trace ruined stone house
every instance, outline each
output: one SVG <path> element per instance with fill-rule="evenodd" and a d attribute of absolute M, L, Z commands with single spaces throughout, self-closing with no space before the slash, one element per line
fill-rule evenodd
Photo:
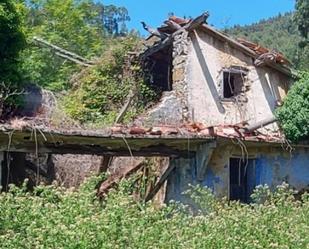
<path fill-rule="evenodd" d="M 274 117 L 275 107 L 280 106 L 293 81 L 293 73 L 290 68 L 289 61 L 281 54 L 242 39 L 236 40 L 206 24 L 207 13 L 194 19 L 186 19 L 171 17 L 160 27 L 156 29 L 143 25 L 151 34 L 148 39 L 148 47 L 141 56 L 145 69 L 151 76 L 151 83 L 161 87 L 163 91 L 160 101 L 129 127 L 125 126 L 112 127 L 108 129 L 92 131 L 51 129 L 42 126 L 34 144 L 30 130 L 25 127 L 11 134 L 9 125 L 1 127 L 0 151 L 8 151 L 7 140 L 11 141 L 9 151 L 14 152 L 33 152 L 36 148 L 40 153 L 57 154 L 91 154 L 118 157 L 147 157 L 152 156 L 169 158 L 158 166 L 160 174 L 146 197 L 150 200 L 161 188 L 161 199 L 165 201 L 173 200 L 187 202 L 182 193 L 188 188 L 188 184 L 198 184 L 212 189 L 216 196 L 248 202 L 253 189 L 258 185 L 266 184 L 273 188 L 285 181 L 297 190 L 309 190 L 308 144 L 289 144 L 285 139 Z M 134 165 L 122 168 L 121 177 L 134 171 Z M 111 179 L 101 189 L 108 188 L 115 179 Z"/>

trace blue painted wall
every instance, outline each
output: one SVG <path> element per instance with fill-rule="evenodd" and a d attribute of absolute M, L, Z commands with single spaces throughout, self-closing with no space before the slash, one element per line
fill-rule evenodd
<path fill-rule="evenodd" d="M 298 190 L 309 189 L 309 149 L 303 148 L 297 148 L 291 153 L 281 148 L 250 148 L 254 153 L 256 162 L 249 166 L 253 167 L 250 185 L 253 187 L 262 184 L 266 184 L 273 189 L 283 182 L 287 182 L 289 185 Z M 171 162 L 177 165 L 168 180 L 166 195 L 166 201 L 173 200 L 179 201 L 187 204 L 191 204 L 191 200 L 182 194 L 187 189 L 189 184 L 195 185 L 198 184 L 212 189 L 215 194 L 220 197 L 228 195 L 229 187 L 229 170 L 228 163 L 231 156 L 232 152 L 220 147 L 215 150 L 215 152 L 206 171 L 203 181 L 197 181 L 197 167 L 195 158 L 187 159 L 172 159 Z"/>
<path fill-rule="evenodd" d="M 296 189 L 300 190 L 301 189 L 308 188 L 309 184 L 309 151 L 306 149 L 297 149 L 290 154 L 285 152 L 278 153 L 264 154 L 259 155 L 256 160 L 256 185 L 262 184 L 266 184 L 273 188 L 284 181 Z"/>

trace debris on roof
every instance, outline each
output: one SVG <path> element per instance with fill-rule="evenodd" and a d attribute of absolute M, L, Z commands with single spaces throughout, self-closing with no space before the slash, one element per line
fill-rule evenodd
<path fill-rule="evenodd" d="M 268 65 L 286 74 L 291 75 L 293 74 L 289 71 L 289 66 L 291 66 L 291 62 L 282 54 L 276 51 L 263 47 L 258 44 L 251 42 L 241 38 L 236 39 L 236 40 L 221 32 L 209 26 L 206 21 L 209 16 L 209 12 L 206 12 L 194 19 L 186 19 L 175 16 L 172 16 L 165 20 L 163 25 L 162 25 L 156 29 L 151 29 L 145 28 L 145 23 L 143 23 L 144 28 L 153 35 L 155 35 L 161 38 L 161 42 L 156 42 L 153 46 L 147 49 L 144 54 L 144 58 L 148 56 L 171 44 L 171 40 L 174 35 L 181 30 L 185 30 L 189 31 L 197 28 L 201 28 L 214 34 L 220 37 L 220 39 L 224 39 L 232 44 L 232 45 L 244 50 L 251 56 L 255 59 L 255 65 L 258 66 Z"/>
<path fill-rule="evenodd" d="M 250 41 L 248 41 L 242 38 L 237 38 L 237 41 L 243 45 L 254 51 L 259 57 L 256 60 L 255 65 L 258 66 L 262 65 L 264 61 L 269 61 L 281 64 L 287 65 L 291 65 L 291 63 L 288 59 L 284 57 L 284 55 L 276 51 L 272 50 L 270 50 L 256 43 L 254 43 Z"/>
<path fill-rule="evenodd" d="M 189 123 L 178 126 L 166 125 L 151 127 L 116 125 L 115 126 L 99 130 L 87 130 L 79 129 L 63 130 L 55 128 L 40 126 L 34 126 L 26 121 L 22 120 L 20 125 L 16 126 L 16 121 L 14 121 L 14 125 L 0 125 L 0 133 L 6 133 L 12 131 L 16 132 L 27 131 L 33 132 L 34 129 L 38 130 L 41 134 L 46 134 L 66 136 L 94 137 L 101 138 L 120 138 L 122 137 L 127 139 L 136 138 L 145 138 L 154 139 L 158 138 L 163 139 L 173 139 L 171 138 L 179 139 L 183 138 L 194 139 L 211 139 L 222 138 L 235 139 L 233 138 L 241 139 L 245 141 L 281 142 L 284 140 L 282 134 L 264 134 L 256 130 L 252 131 L 245 130 L 245 124 L 227 125 L 206 126 L 201 123 Z"/>

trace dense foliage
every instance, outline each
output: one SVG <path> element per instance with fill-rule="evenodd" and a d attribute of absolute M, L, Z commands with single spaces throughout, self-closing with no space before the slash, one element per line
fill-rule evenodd
<path fill-rule="evenodd" d="M 95 178 L 80 187 L 79 191 L 66 190 L 52 186 L 45 187 L 41 186 L 35 188 L 34 192 L 30 193 L 21 188 L 12 187 L 10 192 L 0 194 L 0 244 L 2 249 L 35 248 L 159 248 L 259 248 L 307 248 L 309 244 L 308 232 L 309 220 L 309 196 L 304 194 L 302 202 L 295 200 L 291 192 L 285 185 L 278 187 L 277 191 L 271 194 L 267 187 L 260 187 L 254 195 L 254 199 L 264 204 L 241 204 L 237 202 L 228 202 L 224 200 L 216 200 L 209 191 L 199 187 L 192 188 L 189 193 L 200 209 L 193 217 L 189 209 L 173 204 L 158 210 L 151 204 L 144 204 L 137 201 L 129 194 L 132 188 L 130 182 L 123 182 L 117 190 L 113 190 L 102 203 L 95 198 L 94 188 L 97 182 Z"/>
<path fill-rule="evenodd" d="M 37 36 L 63 48 L 78 54 L 86 58 L 94 58 L 101 55 L 102 52 L 108 49 L 113 42 L 112 35 L 119 34 L 117 26 L 122 25 L 125 30 L 125 22 L 128 18 L 126 9 L 113 6 L 106 6 L 91 0 L 53 0 L 49 1 L 41 0 L 32 0 L 27 5 L 26 26 L 29 45 L 23 56 L 24 70 L 32 82 L 49 89 L 58 91 L 70 88 L 69 79 L 73 73 L 79 71 L 80 67 L 72 62 L 66 61 L 58 56 L 51 50 L 37 46 L 32 40 L 33 36 Z M 113 27 L 110 27 L 109 21 L 113 19 Z"/>
<path fill-rule="evenodd" d="M 301 34 L 298 30 L 298 25 L 293 16 L 296 13 L 288 13 L 281 15 L 264 20 L 262 20 L 257 23 L 243 26 L 237 25 L 232 28 L 224 30 L 226 32 L 234 37 L 244 38 L 250 41 L 258 43 L 268 48 L 277 50 L 283 53 L 294 65 L 294 67 L 299 68 L 308 69 L 309 65 L 309 52 L 299 45 L 302 40 Z"/>
<path fill-rule="evenodd" d="M 296 3 L 296 9 L 295 18 L 297 25 L 298 23 L 298 28 L 301 34 L 304 38 L 308 38 L 309 28 L 309 1 L 305 0 L 297 0 Z"/>
<path fill-rule="evenodd" d="M 301 54 L 299 63 L 299 67 L 307 70 L 308 71 L 301 72 L 298 81 L 296 81 L 290 90 L 287 97 L 284 102 L 284 105 L 278 109 L 276 114 L 279 120 L 285 134 L 287 138 L 295 142 L 309 138 L 309 68 L 309 43 L 308 39 L 309 21 L 309 2 L 305 0 L 298 0 L 296 3 L 296 11 L 294 17 L 295 22 L 298 26 L 298 29 L 302 37 L 299 43 L 299 47 L 302 54 Z"/>
<path fill-rule="evenodd" d="M 277 113 L 276 113 L 285 134 L 287 138 L 295 142 L 300 140 L 309 138 L 309 72 L 300 73 L 300 79 L 294 83 L 289 92 L 286 98 L 282 107 L 278 108 Z"/>
<path fill-rule="evenodd" d="M 298 29 L 302 37 L 302 39 L 299 43 L 299 47 L 301 51 L 302 55 L 299 57 L 303 58 L 301 59 L 299 67 L 306 70 L 309 70 L 309 39 L 308 35 L 309 29 L 309 1 L 305 0 L 297 0 L 296 3 L 296 11 L 294 16 L 294 20 L 297 24 L 298 25 Z"/>
<path fill-rule="evenodd" d="M 22 28 L 22 12 L 20 8 L 21 6 L 14 1 L 10 0 L 5 0 L 0 2 L 0 82 L 4 82 L 8 84 L 17 84 L 21 81 L 19 69 L 19 55 L 21 51 L 25 46 L 25 39 L 24 34 Z"/>
<path fill-rule="evenodd" d="M 22 87 L 22 79 L 20 53 L 25 48 L 26 44 L 23 26 L 23 4 L 18 1 L 9 0 L 5 0 L 0 2 L 0 117 L 5 114 L 6 110 L 13 106 L 17 106 L 21 102 L 17 99 L 20 94 L 19 88 L 20 90 Z"/>
<path fill-rule="evenodd" d="M 96 123 L 109 125 L 115 122 L 118 113 L 127 100 L 130 94 L 135 94 L 134 102 L 126 113 L 125 121 L 130 121 L 135 115 L 143 110 L 156 96 L 156 91 L 149 86 L 144 81 L 144 76 L 138 61 L 128 57 L 126 52 L 134 50 L 139 42 L 138 38 L 134 36 L 129 36 L 116 42 L 111 49 L 103 54 L 96 65 L 90 68 L 84 70 L 73 78 L 71 82 L 73 86 L 69 93 L 64 99 L 63 104 L 65 109 L 70 116 L 82 123 L 89 122 L 93 124 Z"/>
<path fill-rule="evenodd" d="M 9 78 L 12 83 L 21 85 L 34 84 L 53 91 L 56 96 L 64 96 L 66 100 L 59 104 L 65 104 L 60 108 L 78 121 L 99 121 L 103 119 L 114 120 L 114 117 L 110 118 L 107 116 L 115 116 L 115 108 L 122 104 L 128 88 L 132 86 L 132 81 L 128 86 L 121 76 L 123 72 L 121 63 L 123 63 L 127 51 L 133 48 L 137 41 L 137 36 L 129 33 L 125 24 L 129 19 L 128 12 L 125 8 L 112 5 L 104 5 L 99 2 L 91 0 L 36 0 L 26 1 L 10 0 L 0 4 L 4 7 L 0 9 L 1 36 L 0 53 L 3 64 L 0 70 L 0 77 Z M 97 66 L 89 70 L 85 70 L 79 65 L 59 57 L 55 51 L 34 41 L 32 37 L 38 37 L 91 60 L 99 62 Z M 112 51 L 118 51 L 109 57 L 103 56 Z M 22 81 L 18 78 L 20 71 L 24 77 Z M 5 91 L 12 91 L 14 87 L 8 86 Z M 113 113 L 106 114 L 106 109 L 112 109 Z M 85 75 L 77 79 L 81 82 L 76 81 L 76 76 Z M 24 11 L 17 12 L 17 8 Z M 127 39 L 122 37 L 129 35 Z M 25 48 L 21 53 L 21 48 Z M 20 60 L 17 59 L 20 54 Z"/>

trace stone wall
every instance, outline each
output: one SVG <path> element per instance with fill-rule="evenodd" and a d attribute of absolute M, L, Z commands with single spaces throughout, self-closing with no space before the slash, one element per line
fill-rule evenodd
<path fill-rule="evenodd" d="M 187 72 L 187 66 L 188 58 L 189 50 L 188 52 L 189 40 L 188 33 L 186 30 L 182 30 L 174 36 L 173 47 L 173 54 L 172 52 L 173 60 L 173 88 L 175 92 L 178 99 L 180 100 L 182 109 L 182 121 L 184 122 L 188 121 L 189 116 L 188 107 L 188 97 Z"/>
<path fill-rule="evenodd" d="M 172 48 L 172 91 L 163 92 L 162 98 L 161 98 L 159 103 L 149 110 L 146 114 L 146 123 L 150 123 L 153 125 L 160 124 L 175 125 L 179 125 L 188 121 L 189 120 L 188 97 L 188 86 L 187 71 L 188 55 L 189 53 L 188 48 L 190 43 L 190 39 L 186 30 L 181 30 L 174 33 L 173 37 Z"/>

